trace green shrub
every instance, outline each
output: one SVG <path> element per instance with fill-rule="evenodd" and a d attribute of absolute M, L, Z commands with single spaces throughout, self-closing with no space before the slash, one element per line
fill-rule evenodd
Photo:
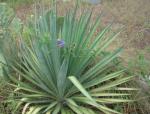
<path fill-rule="evenodd" d="M 137 77 L 131 82 L 133 83 L 129 83 L 126 85 L 139 88 L 139 92 L 137 93 L 133 92 L 130 94 L 132 94 L 134 99 L 136 99 L 136 102 L 129 104 L 130 109 L 128 110 L 131 110 L 133 112 L 137 112 L 139 114 L 146 114 L 150 112 L 150 98 L 149 100 L 150 92 L 149 78 L 150 70 L 150 62 L 147 56 L 145 56 L 147 52 L 149 51 L 145 49 L 143 50 L 139 50 L 137 51 L 137 55 L 133 58 L 129 59 L 128 62 L 127 67 L 126 65 L 128 75 L 134 75 Z"/>
<path fill-rule="evenodd" d="M 150 74 L 150 61 L 143 55 L 145 54 L 140 53 L 133 59 L 129 60 L 129 62 L 128 66 L 130 73 L 131 71 L 133 75 L 134 72 L 135 75 L 143 77 Z"/>
<path fill-rule="evenodd" d="M 0 114 L 10 114 L 11 111 L 12 113 L 15 109 L 17 105 L 17 103 L 13 98 L 13 91 L 14 87 L 13 89 L 10 85 L 8 85 L 4 79 L 0 76 Z M 8 99 L 12 102 L 11 103 L 4 100 Z M 20 112 L 19 108 L 17 112 L 16 110 L 16 114 L 19 114 L 19 110 Z"/>
<path fill-rule="evenodd" d="M 21 5 L 27 5 L 32 4 L 34 0 L 0 0 L 0 2 L 3 2 L 4 4 L 4 2 L 8 4 L 10 6 L 14 8 Z"/>
<path fill-rule="evenodd" d="M 55 10 L 51 10 L 48 15 L 49 19 L 47 20 L 45 12 L 35 17 L 36 22 L 30 22 L 26 27 L 27 33 L 23 34 L 19 41 L 19 46 L 16 45 L 15 40 L 12 40 L 12 42 L 8 42 L 9 49 L 15 49 L 9 53 L 13 55 L 16 54 L 16 58 L 7 57 L 8 55 L 4 53 L 3 54 L 8 65 L 3 69 L 4 75 L 10 85 L 17 88 L 14 93 L 15 93 L 14 99 L 19 102 L 19 104 L 24 106 L 22 113 L 31 114 L 39 114 L 43 113 L 48 114 L 52 112 L 54 114 L 68 114 L 66 113 L 75 114 L 97 114 L 101 112 L 108 114 L 116 113 L 117 114 L 121 114 L 113 109 L 114 104 L 119 103 L 131 102 L 128 91 L 129 90 L 134 90 L 134 88 L 126 88 L 121 84 L 128 82 L 133 77 L 129 76 L 125 76 L 124 70 L 114 71 L 112 70 L 111 63 L 120 53 L 121 49 L 120 48 L 111 53 L 104 56 L 101 56 L 103 52 L 116 37 L 120 32 L 112 33 L 109 37 L 105 37 L 105 35 L 110 29 L 110 25 L 105 28 L 95 36 L 95 32 L 100 23 L 99 17 L 92 25 L 90 21 L 92 13 L 88 12 L 83 13 L 77 20 L 76 15 L 76 10 L 68 12 L 64 17 L 63 22 L 62 29 L 61 27 L 58 33 L 57 22 L 57 16 Z M 24 37 L 28 37 L 28 41 L 24 41 Z M 10 68 L 13 72 L 10 72 Z"/>
<path fill-rule="evenodd" d="M 17 54 L 15 53 L 18 53 L 18 47 L 17 49 L 18 41 L 18 37 L 22 29 L 22 25 L 19 18 L 16 17 L 14 12 L 12 8 L 8 7 L 8 5 L 4 3 L 0 3 L 0 31 L 1 31 L 0 34 L 0 53 L 2 59 L 4 57 L 6 61 L 10 63 L 8 64 L 13 64 L 12 61 L 12 60 L 16 59 L 18 60 Z M 2 61 L 0 62 L 4 65 L 5 64 L 4 61 Z M 10 46 L 10 45 L 12 42 L 14 46 Z M 1 53 L 2 53 L 4 54 L 1 55 Z"/>
<path fill-rule="evenodd" d="M 17 103 L 13 98 L 13 92 L 14 88 L 6 83 L 2 77 L 2 70 L 3 68 L 6 64 L 5 60 L 8 60 L 9 64 L 11 64 L 12 60 L 17 56 L 16 53 L 17 50 L 11 47 L 10 44 L 11 43 L 15 40 L 16 42 L 17 35 L 19 31 L 20 33 L 21 27 L 21 23 L 18 21 L 20 21 L 15 15 L 14 11 L 4 3 L 0 3 L 0 114 L 10 114 L 10 112 L 13 112 L 17 105 Z M 7 99 L 8 99 L 12 102 L 7 102 L 6 98 Z M 12 52 L 14 53 L 15 51 L 15 54 L 12 54 Z M 16 113 L 19 113 L 17 110 Z M 6 57 L 5 59 L 3 58 Z M 10 70 L 9 72 L 11 72 Z M 3 56 L 4 55 L 6 56 Z"/>

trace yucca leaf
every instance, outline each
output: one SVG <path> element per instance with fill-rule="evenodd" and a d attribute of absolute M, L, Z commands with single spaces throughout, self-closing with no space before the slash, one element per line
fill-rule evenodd
<path fill-rule="evenodd" d="M 128 96 L 132 94 L 124 93 L 106 93 L 108 92 L 104 93 L 99 93 L 95 92 L 97 93 L 91 93 L 91 96 L 96 97 L 114 97 L 112 96 L 118 97 L 123 96 L 121 97 L 125 96 Z"/>
<path fill-rule="evenodd" d="M 90 77 L 90 79 L 92 75 L 97 72 L 97 70 L 101 69 L 103 67 L 109 63 L 111 61 L 117 56 L 118 56 L 118 55 L 122 49 L 119 49 L 117 50 L 113 53 L 109 55 L 99 62 L 93 67 L 86 72 L 81 78 L 81 81 L 85 81 L 86 80 Z"/>
<path fill-rule="evenodd" d="M 53 114 L 58 114 L 61 109 L 61 105 L 59 104 L 57 104 L 53 112 Z"/>
<path fill-rule="evenodd" d="M 84 97 L 74 97 L 72 98 L 82 103 L 85 103 L 95 107 L 100 110 L 107 114 L 108 113 L 112 112 L 113 113 L 118 114 L 122 114 L 118 112 L 107 107 L 108 106 L 99 105 L 101 104 L 96 104 L 92 102 L 88 99 Z"/>
<path fill-rule="evenodd" d="M 91 111 L 88 110 L 88 108 L 80 107 L 80 111 L 81 110 L 83 114 L 92 114 Z"/>
<path fill-rule="evenodd" d="M 117 98 L 118 99 L 112 98 L 97 98 L 95 99 L 97 102 L 109 104 L 119 103 L 132 102 L 134 101 L 132 100 L 125 99 Z"/>
<path fill-rule="evenodd" d="M 57 102 L 52 102 L 43 112 L 43 113 L 47 112 L 57 104 Z"/>
<path fill-rule="evenodd" d="M 65 86 L 67 76 L 68 64 L 68 60 L 64 59 L 59 71 L 58 75 L 57 79 L 58 77 L 57 82 L 57 86 L 59 91 L 59 95 L 62 95 L 59 97 L 63 97 L 64 92 L 65 88 L 66 84 Z"/>
<path fill-rule="evenodd" d="M 117 87 L 119 88 L 115 88 L 114 90 L 127 91 L 139 91 L 141 89 L 137 88 L 131 88 L 125 87 L 127 88 L 123 87 Z"/>
<path fill-rule="evenodd" d="M 86 112 L 89 112 L 86 114 L 90 113 L 88 114 L 97 114 L 91 109 L 87 108 L 86 107 Z M 80 107 L 84 109 L 85 109 L 84 107 Z"/>
<path fill-rule="evenodd" d="M 99 33 L 96 37 L 90 48 L 92 50 L 97 47 L 98 44 L 101 43 L 104 37 L 104 35 L 109 29 L 110 31 L 111 24 L 109 25 L 104 29 L 103 28 L 102 32 Z M 110 42 L 111 42 L 111 41 L 110 40 Z"/>
<path fill-rule="evenodd" d="M 90 95 L 84 88 L 80 83 L 74 76 L 70 76 L 69 78 L 70 80 L 74 85 L 75 86 L 79 89 L 80 92 L 90 100 L 93 101 L 93 99 Z"/>
<path fill-rule="evenodd" d="M 22 114 L 25 114 L 27 109 L 31 103 L 28 103 L 23 107 Z"/>
<path fill-rule="evenodd" d="M 129 76 L 127 77 L 123 77 L 125 78 L 118 79 L 114 81 L 109 83 L 106 85 L 100 87 L 92 90 L 92 92 L 103 91 L 103 90 L 107 90 L 121 84 L 126 82 L 132 79 L 134 76 Z"/>
<path fill-rule="evenodd" d="M 123 114 L 119 112 L 111 109 L 106 106 L 101 106 L 98 108 L 104 112 L 104 113 L 109 114 L 113 113 L 118 114 Z"/>
<path fill-rule="evenodd" d="M 122 74 L 123 74 L 124 70 L 116 72 L 115 72 L 102 77 L 100 76 L 102 75 L 98 76 L 90 81 L 86 83 L 87 84 L 83 86 L 86 88 L 87 88 L 91 87 L 95 85 L 97 85 L 104 82 L 112 79 L 117 77 Z"/>
<path fill-rule="evenodd" d="M 51 110 L 47 112 L 45 113 L 47 114 L 52 114 L 52 110 Z"/>
<path fill-rule="evenodd" d="M 61 110 L 61 114 L 68 114 L 66 110 L 63 108 Z"/>
<path fill-rule="evenodd" d="M 111 37 L 110 35 L 110 39 L 109 37 L 107 41 L 107 38 L 105 43 L 104 41 L 102 47 L 99 47 L 97 53 L 98 54 L 100 54 L 103 50 L 107 48 L 111 42 L 115 40 L 118 35 L 119 35 L 121 31 L 114 33 Z"/>
<path fill-rule="evenodd" d="M 77 107 L 78 106 L 74 100 L 70 99 L 66 99 L 67 102 L 72 105 Z"/>
<path fill-rule="evenodd" d="M 77 114 L 83 114 L 81 110 L 77 107 L 74 106 L 70 104 L 67 105 Z"/>
<path fill-rule="evenodd" d="M 40 111 L 45 107 L 43 106 L 39 107 L 38 105 L 36 108 L 36 105 L 34 111 L 33 110 L 31 114 L 36 114 L 40 113 Z"/>

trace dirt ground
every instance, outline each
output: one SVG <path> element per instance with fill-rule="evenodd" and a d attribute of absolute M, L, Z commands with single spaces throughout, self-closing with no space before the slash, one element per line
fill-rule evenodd
<path fill-rule="evenodd" d="M 94 20 L 96 16 L 102 13 L 102 18 L 101 16 L 102 22 L 102 26 L 105 26 L 110 23 L 113 22 L 112 29 L 113 30 L 115 31 L 119 29 L 123 29 L 122 33 L 118 36 L 117 40 L 112 44 L 110 48 L 113 49 L 117 47 L 124 47 L 124 52 L 122 53 L 122 57 L 126 60 L 130 59 L 135 57 L 139 51 L 145 52 L 144 53 L 147 58 L 150 58 L 150 51 L 146 51 L 150 49 L 150 4 L 150 0 L 102 0 L 101 4 L 94 5 L 90 5 L 85 3 L 80 7 L 80 11 L 82 11 L 86 9 L 93 9 L 93 20 Z M 34 5 L 24 5 L 26 6 L 21 6 L 16 8 L 17 15 L 23 20 L 24 20 L 33 13 Z M 58 14 L 63 15 L 66 11 L 74 6 L 74 2 L 68 2 L 64 3 L 62 2 L 58 2 L 57 7 L 58 5 Z M 47 2 L 45 6 L 49 6 Z"/>

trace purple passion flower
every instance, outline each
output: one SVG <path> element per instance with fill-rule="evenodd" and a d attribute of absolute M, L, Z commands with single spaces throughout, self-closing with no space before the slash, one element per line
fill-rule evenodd
<path fill-rule="evenodd" d="M 61 48 L 64 47 L 65 43 L 65 41 L 61 39 L 57 39 L 57 46 Z"/>

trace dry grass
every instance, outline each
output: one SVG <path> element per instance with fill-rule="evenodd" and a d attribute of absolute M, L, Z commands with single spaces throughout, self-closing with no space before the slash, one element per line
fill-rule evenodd
<path fill-rule="evenodd" d="M 95 19 L 95 17 L 101 13 L 103 14 L 101 20 L 102 18 L 102 25 L 103 27 L 113 21 L 112 30 L 114 31 L 118 29 L 121 29 L 124 25 L 124 31 L 119 35 L 118 39 L 114 42 L 113 43 L 110 48 L 114 49 L 119 46 L 123 46 L 124 48 L 124 52 L 122 56 L 127 63 L 129 59 L 135 58 L 135 57 L 139 51 L 142 51 L 146 57 L 150 59 L 150 53 L 149 53 L 148 54 L 146 50 L 149 49 L 149 52 L 150 52 L 150 4 L 150 0 L 102 0 L 102 3 L 94 6 L 87 4 L 82 4 L 80 9 L 79 10 L 79 15 L 80 13 L 80 12 L 86 9 L 93 9 L 93 19 Z M 23 20 L 27 20 L 25 19 L 32 14 L 33 5 L 24 5 L 26 6 L 21 6 L 16 8 L 17 15 Z M 58 11 L 59 15 L 62 15 L 66 13 L 66 10 L 68 10 L 74 6 L 74 2 L 68 2 L 64 3 L 59 1 L 58 6 Z"/>
<path fill-rule="evenodd" d="M 125 25 L 125 29 L 123 33 L 121 34 L 118 43 L 124 46 L 127 55 L 125 56 L 130 56 L 136 54 L 137 51 L 142 50 L 148 47 L 150 43 L 150 5 L 150 1 L 148 0 L 104 0 L 102 6 L 103 4 L 103 11 L 107 13 L 107 15 L 111 15 L 112 19 L 113 19 L 115 24 L 114 23 L 115 28 L 117 26 Z"/>
<path fill-rule="evenodd" d="M 83 3 L 80 8 L 79 11 L 79 15 L 80 13 L 80 12 L 86 9 L 93 9 L 93 19 L 95 19 L 95 17 L 101 13 L 102 13 L 102 26 L 106 26 L 108 24 L 113 21 L 112 30 L 122 29 L 120 28 L 124 27 L 124 30 L 120 35 L 116 41 L 112 44 L 111 49 L 120 46 L 124 47 L 124 52 L 121 56 L 127 60 L 133 57 L 137 54 L 137 52 L 142 50 L 143 51 L 148 48 L 149 48 L 150 40 L 150 0 L 102 0 L 101 4 L 95 5 L 91 5 Z M 22 5 L 16 8 L 17 15 L 23 20 L 24 20 L 29 17 L 30 14 L 32 13 L 33 5 L 27 4 L 29 5 L 22 6 Z M 66 10 L 68 10 L 73 7 L 75 3 L 74 2 L 75 0 L 70 1 L 72 2 L 66 2 L 64 3 L 60 0 L 58 3 L 58 11 L 59 15 L 61 15 L 65 14 Z M 47 6 L 49 0 L 44 0 Z M 146 57 L 150 56 L 150 54 L 145 53 Z"/>
<path fill-rule="evenodd" d="M 142 50 L 149 47 L 150 41 L 150 0 L 102 0 L 102 3 L 94 6 L 92 5 L 86 4 L 84 3 L 79 10 L 79 13 L 84 10 L 87 9 L 93 9 L 94 13 L 93 19 L 95 19 L 95 17 L 101 13 L 103 14 L 102 19 L 102 25 L 104 26 L 113 21 L 114 24 L 113 24 L 112 28 L 113 30 L 120 29 L 124 26 L 124 30 L 116 41 L 117 42 L 114 42 L 111 48 L 114 48 L 119 46 L 123 46 L 125 50 L 124 54 L 122 56 L 128 60 L 128 58 L 134 57 L 137 53 L 137 51 Z M 74 3 L 73 1 L 64 3 L 60 1 L 59 3 L 58 1 L 58 11 L 60 15 L 63 15 L 66 11 L 67 10 L 73 7 Z M 23 19 L 25 19 L 31 12 L 32 6 L 26 6 L 22 7 L 18 7 L 17 10 L 17 14 Z M 146 56 L 149 56 L 149 54 L 146 54 Z"/>

